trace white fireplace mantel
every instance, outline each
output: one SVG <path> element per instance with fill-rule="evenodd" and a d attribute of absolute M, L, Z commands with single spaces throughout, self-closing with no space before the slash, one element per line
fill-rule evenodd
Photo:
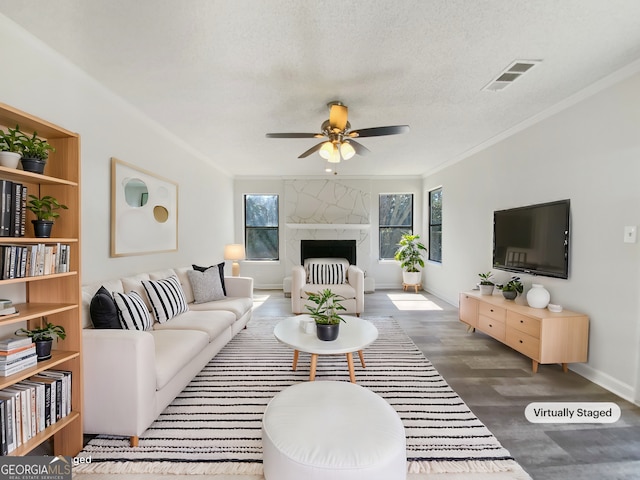
<path fill-rule="evenodd" d="M 320 229 L 351 230 L 362 230 L 370 228 L 370 224 L 338 224 L 316 223 L 286 223 L 286 227 L 293 229 L 320 230 Z"/>

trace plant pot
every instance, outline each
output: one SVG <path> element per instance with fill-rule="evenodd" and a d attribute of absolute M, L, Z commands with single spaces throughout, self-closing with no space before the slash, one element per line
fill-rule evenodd
<path fill-rule="evenodd" d="M 339 323 L 335 324 L 316 324 L 316 330 L 318 339 L 325 341 L 332 341 L 337 339 L 339 333 L 339 329 L 340 325 Z"/>
<path fill-rule="evenodd" d="M 46 360 L 51 358 L 51 353 L 53 341 L 52 339 L 50 340 L 40 340 L 35 342 L 36 348 L 37 360 L 40 361 Z"/>
<path fill-rule="evenodd" d="M 421 276 L 422 272 L 408 272 L 404 271 L 402 272 L 403 278 L 403 283 L 406 285 L 420 285 L 421 283 Z"/>
<path fill-rule="evenodd" d="M 22 166 L 24 171 L 41 174 L 43 173 L 46 164 L 46 160 L 37 159 L 33 158 L 27 158 L 23 157 L 21 160 Z"/>
<path fill-rule="evenodd" d="M 479 287 L 481 295 L 492 295 L 494 290 L 494 285 L 484 285 L 480 284 Z"/>
<path fill-rule="evenodd" d="M 11 168 L 17 168 L 20 161 L 21 157 L 20 153 L 10 152 L 0 152 L 0 166 Z"/>
<path fill-rule="evenodd" d="M 52 227 L 54 222 L 49 220 L 32 220 L 34 227 L 34 234 L 36 238 L 49 238 L 51 234 Z"/>
<path fill-rule="evenodd" d="M 514 300 L 517 296 L 517 292 L 515 291 L 503 291 L 502 293 L 504 298 L 508 300 Z"/>

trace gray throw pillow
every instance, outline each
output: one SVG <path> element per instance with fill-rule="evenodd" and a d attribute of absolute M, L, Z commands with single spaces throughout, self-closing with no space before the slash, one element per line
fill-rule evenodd
<path fill-rule="evenodd" d="M 193 291 L 195 303 L 204 303 L 225 298 L 224 292 L 222 288 L 219 272 L 217 265 L 207 269 L 203 272 L 194 270 L 187 271 L 187 275 Z"/>

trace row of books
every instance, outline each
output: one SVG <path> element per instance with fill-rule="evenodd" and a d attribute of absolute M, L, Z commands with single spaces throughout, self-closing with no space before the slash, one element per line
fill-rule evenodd
<path fill-rule="evenodd" d="M 1 279 L 23 278 L 27 277 L 69 272 L 70 264 L 70 245 L 58 243 L 53 244 L 49 244 L 37 243 L 39 244 L 19 245 L 6 245 L 0 246 L 0 265 Z"/>
<path fill-rule="evenodd" d="M 7 455 L 48 427 L 54 424 L 71 413 L 71 372 L 62 370 L 47 370 L 4 389 L 0 390 L 0 405 L 1 449 L 2 455 Z"/>
<path fill-rule="evenodd" d="M 0 376 L 6 377 L 17 373 L 28 368 L 35 366 L 37 363 L 37 355 L 35 345 L 30 337 L 11 337 L 9 338 L 0 339 Z M 7 302 L 4 299 L 0 302 Z"/>
<path fill-rule="evenodd" d="M 2 179 L 0 179 L 0 237 L 20 237 L 25 235 L 26 210 L 27 200 L 27 187 L 20 183 Z"/>

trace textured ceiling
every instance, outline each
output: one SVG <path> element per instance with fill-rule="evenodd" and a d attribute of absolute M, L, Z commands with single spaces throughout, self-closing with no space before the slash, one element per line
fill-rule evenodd
<path fill-rule="evenodd" d="M 640 58 L 640 0 L 438 0 L 297 1 L 293 0 L 0 0 L 0 12 L 50 45 L 103 84 L 234 175 L 324 175 L 324 162 L 317 153 L 300 160 L 297 156 L 318 142 L 314 139 L 266 139 L 266 132 L 317 132 L 328 117 L 327 101 L 340 100 L 349 106 L 349 119 L 353 129 L 400 124 L 410 124 L 410 134 L 359 140 L 373 152 L 367 157 L 358 156 L 338 166 L 339 175 L 420 175 L 461 157 L 468 151 Z M 500 93 L 481 90 L 515 59 L 540 59 L 541 63 Z"/>

